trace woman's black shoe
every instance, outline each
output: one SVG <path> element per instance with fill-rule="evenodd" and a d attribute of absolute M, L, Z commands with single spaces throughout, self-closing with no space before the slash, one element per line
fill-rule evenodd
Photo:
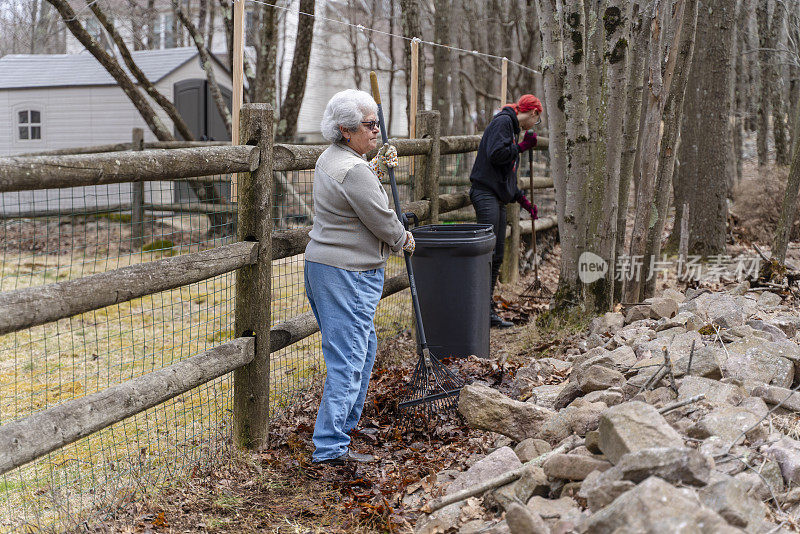
<path fill-rule="evenodd" d="M 500 317 L 497 313 L 491 311 L 490 318 L 490 323 L 491 327 L 509 328 L 513 326 L 513 323 L 506 321 Z"/>

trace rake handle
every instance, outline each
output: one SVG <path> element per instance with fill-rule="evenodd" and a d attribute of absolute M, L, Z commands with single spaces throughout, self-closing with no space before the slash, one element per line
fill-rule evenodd
<path fill-rule="evenodd" d="M 410 254 L 404 250 L 403 253 L 410 286 L 412 300 L 420 343 L 423 354 L 428 354 L 428 349 L 421 314 L 413 271 L 410 259 Z M 375 72 L 371 70 L 370 75 L 371 86 L 373 97 L 377 104 L 378 108 L 378 116 L 382 140 L 384 144 L 388 142 L 377 77 Z M 394 168 L 388 167 L 388 172 L 395 209 L 398 220 L 402 221 L 401 217 L 402 213 L 397 186 L 394 174 Z"/>

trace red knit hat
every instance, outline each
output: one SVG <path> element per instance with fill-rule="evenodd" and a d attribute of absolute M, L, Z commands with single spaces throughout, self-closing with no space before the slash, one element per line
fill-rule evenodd
<path fill-rule="evenodd" d="M 517 102 L 509 105 L 514 108 L 516 113 L 524 113 L 530 111 L 538 111 L 540 114 L 543 110 L 543 107 L 539 99 L 535 96 L 531 94 L 526 94 L 521 96 Z"/>

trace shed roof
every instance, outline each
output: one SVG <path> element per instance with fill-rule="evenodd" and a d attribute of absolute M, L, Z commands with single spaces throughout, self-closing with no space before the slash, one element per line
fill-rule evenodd
<path fill-rule="evenodd" d="M 5 89 L 38 88 L 64 86 L 81 86 L 116 85 L 115 81 L 100 63 L 87 51 L 76 54 L 56 54 L 52 55 L 36 54 L 21 54 L 7 55 L 0 58 L 0 90 Z M 197 49 L 193 47 L 183 47 L 158 50 L 132 51 L 134 61 L 152 83 L 156 83 L 198 55 Z M 120 64 L 128 72 L 121 59 Z"/>

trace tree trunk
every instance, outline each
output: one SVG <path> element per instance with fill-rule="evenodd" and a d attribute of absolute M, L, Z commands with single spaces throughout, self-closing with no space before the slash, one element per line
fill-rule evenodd
<path fill-rule="evenodd" d="M 760 91 L 758 97 L 757 150 L 759 167 L 768 164 L 768 149 L 770 102 L 770 87 L 772 83 L 772 70 L 770 66 L 770 52 L 766 50 L 770 46 L 769 37 L 769 23 L 768 14 L 769 0 L 757 0 L 756 12 L 759 47 L 758 57 L 760 69 Z"/>
<path fill-rule="evenodd" d="M 625 250 L 626 240 L 628 210 L 630 191 L 639 140 L 640 124 L 644 78 L 644 69 L 649 43 L 648 21 L 652 6 L 652 0 L 642 0 L 633 5 L 631 32 L 631 40 L 633 44 L 630 54 L 626 91 L 626 101 L 620 163 L 620 179 L 618 197 L 617 230 L 615 249 L 615 256 Z M 615 284 L 614 289 L 614 301 L 619 302 L 622 298 L 623 284 Z"/>
<path fill-rule="evenodd" d="M 206 37 L 207 46 L 209 50 L 213 50 L 213 39 L 215 31 L 216 13 L 216 4 L 214 0 L 211 0 L 208 9 L 208 14 L 205 33 Z"/>
<path fill-rule="evenodd" d="M 155 0 L 148 0 L 147 3 L 146 17 L 147 31 L 147 48 L 152 50 L 159 48 L 160 38 L 155 32 L 156 19 L 158 14 L 155 8 Z"/>
<path fill-rule="evenodd" d="M 564 84 L 564 56 L 561 24 L 557 18 L 558 8 L 558 0 L 543 0 L 539 5 L 539 22 L 542 38 L 542 56 L 541 63 L 545 100 L 550 129 L 549 146 L 551 169 L 555 192 L 557 218 L 561 247 L 567 254 L 562 253 L 560 279 L 577 279 L 577 262 L 575 220 L 571 213 L 566 211 L 567 185 L 566 126 Z M 573 298 L 568 290 L 561 295 L 564 301 Z"/>
<path fill-rule="evenodd" d="M 450 135 L 450 90 L 449 85 L 451 58 L 450 50 L 443 47 L 434 47 L 433 52 L 434 57 L 433 68 L 432 109 L 440 111 L 441 117 L 441 129 L 442 135 Z M 434 41 L 441 44 L 446 44 L 450 43 L 451 8 L 451 0 L 435 0 Z"/>
<path fill-rule="evenodd" d="M 772 51 L 770 57 L 771 79 L 775 82 L 770 84 L 772 116 L 776 155 L 776 164 L 781 165 L 789 165 L 791 148 L 787 133 L 787 121 L 784 94 L 784 78 L 781 74 L 781 58 L 778 52 Z M 769 31 L 771 48 L 776 49 L 786 49 L 783 29 L 786 10 L 786 4 L 777 3 L 774 7 Z"/>
<path fill-rule="evenodd" d="M 603 116 L 597 123 L 602 128 L 597 134 L 598 139 L 605 139 L 607 143 L 595 143 L 595 145 L 604 145 L 605 149 L 595 155 L 595 165 L 604 164 L 604 168 L 591 192 L 591 201 L 598 202 L 599 206 L 589 206 L 589 234 L 591 238 L 587 250 L 594 251 L 605 260 L 609 268 L 601 279 L 584 287 L 588 307 L 598 312 L 609 311 L 613 305 L 614 283 L 614 266 L 616 262 L 616 241 L 620 186 L 620 171 L 624 126 L 628 65 L 628 42 L 632 4 L 627 0 L 609 0 L 604 11 L 598 14 L 603 22 L 603 32 L 599 27 L 594 31 L 605 35 L 605 47 L 600 49 L 606 80 L 604 85 L 607 102 Z"/>
<path fill-rule="evenodd" d="M 644 259 L 648 229 L 655 221 L 655 203 L 654 194 L 661 134 L 660 129 L 666 95 L 669 91 L 676 54 L 671 53 L 663 77 L 661 68 L 662 48 L 662 27 L 667 19 L 670 3 L 656 0 L 649 27 L 650 41 L 650 49 L 648 66 L 649 74 L 649 84 L 646 92 L 647 104 L 644 123 L 641 134 L 641 173 L 637 189 L 635 219 L 631 238 L 630 257 Z M 642 276 L 633 276 L 625 282 L 624 299 L 627 302 L 638 302 L 643 283 Z M 683 11 L 683 0 L 679 0 L 677 11 Z M 676 34 L 681 33 L 676 29 Z"/>
<path fill-rule="evenodd" d="M 165 111 L 184 140 L 193 141 L 194 137 L 172 102 L 162 94 L 156 88 L 145 75 L 134 61 L 127 46 L 114 25 L 105 15 L 98 3 L 89 0 L 87 4 L 115 43 L 119 53 L 129 70 L 139 84 L 152 99 Z"/>
<path fill-rule="evenodd" d="M 568 118 L 566 122 L 566 144 L 567 166 L 566 173 L 565 232 L 558 233 L 562 239 L 566 234 L 575 235 L 575 242 L 567 248 L 562 242 L 562 266 L 556 298 L 556 306 L 562 307 L 566 304 L 582 303 L 583 297 L 583 287 L 579 278 L 579 257 L 586 242 L 585 179 L 590 169 L 592 140 L 588 127 L 587 82 L 585 50 L 586 36 L 585 13 L 583 0 L 568 0 L 563 7 L 564 24 L 563 29 L 570 37 L 565 40 L 564 52 L 565 62 L 564 101 L 565 113 Z"/>
<path fill-rule="evenodd" d="M 645 259 L 656 261 L 661 257 L 661 240 L 669 208 L 670 193 L 676 161 L 676 146 L 680 129 L 684 99 L 693 57 L 699 0 L 687 0 L 685 7 L 685 17 L 683 26 L 678 37 L 680 41 L 672 44 L 678 46 L 678 54 L 675 70 L 675 76 L 666 101 L 662 120 L 664 125 L 659 156 L 656 186 L 656 207 L 658 218 L 655 225 L 649 228 L 645 253 Z M 653 274 L 645 283 L 643 293 L 639 295 L 643 299 L 654 296 L 657 276 Z"/>
<path fill-rule="evenodd" d="M 735 22 L 735 8 L 726 0 L 708 0 L 704 5 L 703 16 L 698 18 L 697 40 L 704 45 L 697 47 L 692 73 L 697 79 L 698 108 L 703 110 L 702 124 L 695 127 L 702 132 L 697 141 L 698 154 L 695 193 L 689 197 L 690 221 L 689 249 L 691 253 L 703 255 L 723 254 L 726 248 L 727 198 L 727 159 L 730 155 L 730 93 L 728 89 L 729 72 L 732 67 L 732 52 L 733 26 Z"/>
<path fill-rule="evenodd" d="M 280 110 L 280 117 L 276 132 L 276 140 L 281 141 L 289 141 L 296 135 L 299 112 L 305 91 L 314 30 L 314 17 L 298 15 L 297 33 L 291 69 L 285 97 Z M 315 13 L 315 0 L 300 0 L 299 11 L 306 13 Z"/>
<path fill-rule="evenodd" d="M 210 92 L 218 110 L 225 124 L 228 134 L 232 136 L 232 122 L 230 110 L 225 102 L 215 76 L 212 61 L 208 51 L 205 46 L 202 36 L 189 18 L 180 7 L 177 0 L 173 0 L 173 8 L 177 16 L 192 38 L 199 53 L 202 66 L 205 72 Z"/>
<path fill-rule="evenodd" d="M 401 20 L 403 35 L 410 39 L 422 39 L 422 32 L 420 24 L 420 9 L 419 0 L 400 0 L 401 12 L 402 17 Z M 417 110 L 412 110 L 410 101 L 411 85 L 411 54 L 410 45 L 405 50 L 405 54 L 406 102 L 407 118 L 409 125 L 411 122 L 411 117 L 416 115 Z M 425 89 L 425 57 L 422 45 L 420 43 L 419 48 L 418 71 L 418 87 L 419 93 L 417 105 L 419 109 L 425 109 L 424 99 Z"/>
<path fill-rule="evenodd" d="M 275 7 L 262 3 L 261 24 L 258 42 L 256 49 L 255 89 L 253 95 L 254 102 L 271 104 L 274 108 L 276 104 L 275 92 L 278 28 L 278 15 Z"/>
<path fill-rule="evenodd" d="M 774 242 L 772 246 L 772 258 L 777 260 L 782 263 L 785 261 L 789 240 L 795 217 L 798 193 L 800 189 L 800 143 L 795 142 L 793 146 L 793 152 L 791 165 L 780 216 L 779 218 Z"/>

